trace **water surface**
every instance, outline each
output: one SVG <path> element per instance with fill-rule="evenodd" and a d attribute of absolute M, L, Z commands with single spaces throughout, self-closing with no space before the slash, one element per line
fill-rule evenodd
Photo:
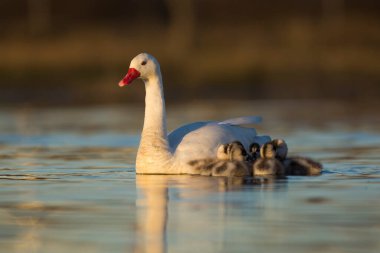
<path fill-rule="evenodd" d="M 290 177 L 265 184 L 252 184 L 230 179 L 195 176 L 157 176 L 135 175 L 134 163 L 143 115 L 143 106 L 116 106 L 52 109 L 3 108 L 0 112 L 0 252 L 261 252 L 380 252 L 380 138 L 379 115 L 368 109 L 331 102 L 321 104 L 317 101 L 291 102 L 248 102 L 240 103 L 225 101 L 211 104 L 200 103 L 184 105 L 173 105 L 168 108 L 168 122 L 170 130 L 181 124 L 196 120 L 221 119 L 244 115 L 264 115 L 264 123 L 257 126 L 259 132 L 283 138 L 288 142 L 291 153 L 313 157 L 323 163 L 325 169 L 320 177 Z"/>

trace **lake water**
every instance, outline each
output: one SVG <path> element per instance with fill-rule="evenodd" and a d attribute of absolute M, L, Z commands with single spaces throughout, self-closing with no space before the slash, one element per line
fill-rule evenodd
<path fill-rule="evenodd" d="M 192 121 L 210 119 L 223 119 L 245 115 L 264 115 L 264 122 L 257 126 L 258 132 L 286 139 L 291 153 L 312 157 L 325 165 L 322 175 L 314 177 L 290 177 L 265 184 L 245 184 L 238 180 L 195 176 L 157 176 L 135 175 L 134 163 L 143 116 L 143 106 L 115 106 L 50 109 L 0 108 L 0 252 L 252 252 L 380 252 L 380 115 L 372 105 L 345 104 L 315 101 L 262 101 L 238 103 L 231 101 L 169 105 L 168 112 L 169 129 Z"/>

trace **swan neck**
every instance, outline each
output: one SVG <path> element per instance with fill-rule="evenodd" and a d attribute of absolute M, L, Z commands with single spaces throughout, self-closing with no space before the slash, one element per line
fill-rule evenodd
<path fill-rule="evenodd" d="M 137 173 L 147 173 L 151 174 L 158 173 L 162 173 L 168 166 L 169 161 L 172 156 L 169 149 L 167 134 L 166 119 L 165 102 L 161 75 L 155 75 L 148 79 L 144 80 L 146 92 L 145 103 L 145 109 L 144 124 L 139 148 L 137 156 L 136 167 Z"/>
<path fill-rule="evenodd" d="M 146 92 L 145 103 L 145 113 L 144 122 L 143 133 L 148 131 L 151 132 L 156 132 L 161 137 L 166 139 L 167 137 L 166 119 L 165 102 L 161 77 L 158 76 L 145 81 Z"/>

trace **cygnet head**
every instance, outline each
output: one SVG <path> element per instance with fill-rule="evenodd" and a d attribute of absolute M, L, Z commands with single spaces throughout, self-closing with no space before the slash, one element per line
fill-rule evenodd
<path fill-rule="evenodd" d="M 229 144 L 222 144 L 218 147 L 217 152 L 216 156 L 218 158 L 216 159 L 223 160 L 227 160 L 229 159 L 228 150 L 227 152 Z"/>
<path fill-rule="evenodd" d="M 257 143 L 252 143 L 249 148 L 249 152 L 253 159 L 256 159 L 260 157 L 260 145 Z"/>
<path fill-rule="evenodd" d="M 260 152 L 261 158 L 271 159 L 275 158 L 276 154 L 276 150 L 275 147 L 272 142 L 267 142 L 269 143 L 265 143 L 261 148 Z"/>
<path fill-rule="evenodd" d="M 119 82 L 119 86 L 122 87 L 131 83 L 137 78 L 140 78 L 146 81 L 155 76 L 158 76 L 160 73 L 160 66 L 158 62 L 152 55 L 145 53 L 141 53 L 133 58 L 130 64 L 128 72 L 124 78 Z"/>
<path fill-rule="evenodd" d="M 271 141 L 274 146 L 274 148 L 276 152 L 276 158 L 280 160 L 285 160 L 287 156 L 288 150 L 288 148 L 286 142 L 282 139 L 275 139 Z"/>
<path fill-rule="evenodd" d="M 234 142 L 220 145 L 217 150 L 217 159 L 222 160 L 227 160 L 234 161 L 232 160 L 239 161 L 245 161 L 247 155 L 246 151 L 244 147 L 241 142 L 235 141 Z"/>
<path fill-rule="evenodd" d="M 247 153 L 242 143 L 238 141 L 233 141 L 235 142 L 230 143 L 228 147 L 229 160 L 244 161 L 246 160 L 247 154 Z"/>

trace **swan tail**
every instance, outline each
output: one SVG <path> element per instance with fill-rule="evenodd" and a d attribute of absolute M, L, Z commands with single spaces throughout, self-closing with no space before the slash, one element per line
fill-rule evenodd
<path fill-rule="evenodd" d="M 262 122 L 262 117 L 260 116 L 243 116 L 245 117 L 241 117 L 229 119 L 218 123 L 219 124 L 240 125 L 253 124 L 258 124 Z"/>

